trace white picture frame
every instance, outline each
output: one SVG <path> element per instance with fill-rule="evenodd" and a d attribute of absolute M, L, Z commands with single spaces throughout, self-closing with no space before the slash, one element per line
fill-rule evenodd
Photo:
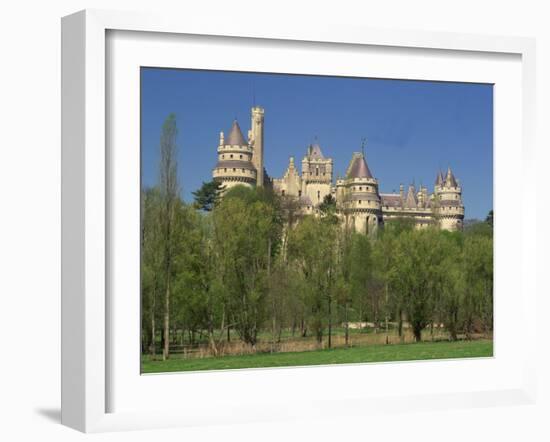
<path fill-rule="evenodd" d="M 525 38 L 351 28 L 345 26 L 297 27 L 277 23 L 270 27 L 250 23 L 238 30 L 228 22 L 196 20 L 192 17 L 173 17 L 105 11 L 87 10 L 65 17 L 62 22 L 62 334 L 62 423 L 84 432 L 208 424 L 212 417 L 204 414 L 199 406 L 194 414 L 182 407 L 170 407 L 160 410 L 115 410 L 109 404 L 109 395 L 113 387 L 110 372 L 114 358 L 108 336 L 113 319 L 106 290 L 109 286 L 108 245 L 116 231 L 106 228 L 114 200 L 110 194 L 106 122 L 109 117 L 106 75 L 109 51 L 106 39 L 107 32 L 153 32 L 157 35 L 201 36 L 269 40 L 273 42 L 335 44 L 342 48 L 364 46 L 375 47 L 382 51 L 397 47 L 404 50 L 423 49 L 445 52 L 470 53 L 482 58 L 487 54 L 506 54 L 519 57 L 521 65 L 521 110 L 518 125 L 518 147 L 524 175 L 534 166 L 535 46 L 534 40 Z M 415 408 L 433 409 L 534 402 L 536 390 L 535 339 L 525 339 L 521 362 L 521 381 L 486 390 L 478 386 L 472 390 L 459 393 L 438 392 L 437 388 L 422 396 L 414 396 Z M 527 264 L 527 257 L 536 250 L 535 233 L 526 229 L 524 222 L 521 228 L 521 240 L 516 245 L 521 257 L 521 303 L 524 317 L 536 317 L 535 267 Z M 289 406 L 286 410 L 264 408 L 236 400 L 235 409 L 248 410 L 243 417 L 217 415 L 218 422 L 248 422 L 317 416 L 323 416 L 323 407 L 302 408 Z M 375 408 L 360 391 L 355 397 L 333 395 L 326 400 L 339 400 L 341 413 L 368 414 Z M 414 397 L 406 393 L 377 396 L 376 410 L 393 411 L 407 407 Z M 522 199 L 522 219 L 528 220 L 536 203 L 536 194 L 520 188 L 516 191 Z M 282 373 L 288 378 L 291 370 L 256 371 L 258 379 Z M 243 376 L 233 372 L 207 378 L 221 385 L 229 376 L 235 379 Z M 361 366 L 335 367 L 330 370 L 349 370 L 349 376 L 357 376 Z M 530 322 L 525 333 L 535 335 L 535 324 Z M 176 376 L 164 376 L 163 384 L 176 382 Z M 499 253 L 498 241 L 494 252 Z M 458 369 L 448 366 L 439 369 Z"/>

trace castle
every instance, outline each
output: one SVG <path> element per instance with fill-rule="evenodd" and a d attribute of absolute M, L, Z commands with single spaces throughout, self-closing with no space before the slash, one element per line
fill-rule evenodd
<path fill-rule="evenodd" d="M 433 193 L 429 194 L 427 187 L 410 185 L 406 192 L 401 184 L 399 193 L 380 193 L 378 180 L 372 175 L 363 152 L 354 152 L 344 177 L 337 178 L 335 184 L 333 180 L 333 158 L 325 157 L 318 143 L 310 145 L 301 163 L 301 175 L 296 166 L 294 157 L 290 157 L 289 164 L 283 178 L 270 178 L 266 172 L 263 159 L 264 153 L 264 109 L 255 105 L 251 110 L 251 127 L 246 140 L 236 119 L 227 135 L 220 131 L 217 163 L 213 170 L 213 179 L 221 182 L 226 189 L 236 185 L 272 187 L 275 192 L 285 197 L 296 198 L 303 214 L 318 214 L 320 205 L 328 194 L 335 199 L 338 216 L 354 230 L 368 234 L 374 234 L 384 223 L 393 219 L 405 218 L 413 220 L 417 229 L 436 224 L 446 230 L 461 230 L 463 226 L 464 212 L 461 186 L 449 167 L 445 175 L 440 170 L 437 174 Z"/>

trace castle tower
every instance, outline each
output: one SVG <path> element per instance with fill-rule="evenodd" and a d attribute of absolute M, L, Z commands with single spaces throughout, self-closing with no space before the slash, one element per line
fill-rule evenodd
<path fill-rule="evenodd" d="M 306 156 L 302 159 L 302 195 L 309 198 L 314 206 L 318 206 L 322 202 L 326 195 L 331 193 L 333 170 L 333 158 L 325 158 L 319 145 L 316 143 L 309 146 Z"/>
<path fill-rule="evenodd" d="M 347 220 L 348 225 L 356 231 L 367 234 L 374 234 L 383 222 L 382 215 L 381 198 L 380 198 L 378 181 L 374 178 L 368 166 L 363 153 L 355 152 L 349 165 L 344 180 L 340 185 L 344 187 L 342 200 L 339 203 L 339 207 Z"/>
<path fill-rule="evenodd" d="M 258 106 L 254 106 L 251 110 L 251 120 L 250 143 L 253 149 L 252 162 L 257 172 L 257 177 L 256 186 L 264 186 L 264 157 L 263 159 L 264 152 L 264 109 Z"/>
<path fill-rule="evenodd" d="M 272 181 L 274 191 L 282 196 L 301 197 L 301 188 L 302 190 L 301 178 L 297 169 L 295 166 L 294 158 L 292 155 L 289 159 L 289 164 L 285 173 L 283 177 L 279 179 L 274 178 Z"/>
<path fill-rule="evenodd" d="M 253 156 L 253 148 L 248 144 L 243 135 L 237 120 L 234 120 L 228 136 L 226 138 L 223 132 L 220 133 L 219 145 L 217 150 L 218 156 L 218 160 L 213 172 L 213 177 L 216 181 L 220 181 L 226 189 L 239 184 L 251 187 L 255 185 L 257 181 L 257 171 L 252 162 Z"/>
<path fill-rule="evenodd" d="M 404 201 L 404 207 L 407 209 L 415 210 L 418 206 L 418 201 L 415 186 L 411 184 L 408 189 L 407 195 Z"/>
<path fill-rule="evenodd" d="M 440 171 L 436 180 L 435 193 L 437 201 L 437 216 L 439 219 L 440 227 L 447 230 L 461 230 L 463 226 L 464 212 L 464 208 L 462 198 L 462 190 L 449 166 L 445 179 Z"/>

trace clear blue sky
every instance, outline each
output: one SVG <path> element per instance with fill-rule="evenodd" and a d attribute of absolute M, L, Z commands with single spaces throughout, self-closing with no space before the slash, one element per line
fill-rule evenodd
<path fill-rule="evenodd" d="M 265 108 L 265 165 L 270 177 L 281 177 L 292 154 L 300 162 L 309 144 L 317 137 L 324 154 L 333 158 L 336 173 L 344 174 L 353 152 L 361 150 L 361 137 L 367 137 L 366 158 L 373 175 L 378 179 L 382 194 L 398 190 L 401 182 L 406 186 L 411 182 L 427 185 L 431 193 L 438 168 L 446 169 L 449 165 L 462 185 L 467 218 L 484 218 L 493 204 L 493 85 L 457 83 L 248 73 L 141 68 L 141 122 L 142 182 L 145 187 L 155 185 L 158 175 L 159 140 L 162 123 L 169 113 L 174 112 L 177 118 L 179 155 L 178 174 L 183 197 L 187 200 L 193 199 L 191 193 L 211 178 L 211 171 L 215 164 L 220 131 L 228 132 L 233 119 L 237 118 L 245 136 L 250 126 L 250 110 L 255 96 L 256 104 Z"/>

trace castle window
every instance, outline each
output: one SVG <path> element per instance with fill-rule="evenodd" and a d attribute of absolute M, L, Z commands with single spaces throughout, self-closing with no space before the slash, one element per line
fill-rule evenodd
<path fill-rule="evenodd" d="M 233 168 L 233 172 L 236 172 L 236 168 Z"/>
<path fill-rule="evenodd" d="M 320 175 L 319 174 L 319 169 L 317 166 L 316 171 L 316 176 Z"/>
<path fill-rule="evenodd" d="M 285 190 L 281 190 L 281 195 L 284 196 L 285 194 Z"/>
<path fill-rule="evenodd" d="M 301 197 L 302 196 L 302 192 L 300 189 L 298 192 L 298 196 Z"/>
<path fill-rule="evenodd" d="M 230 156 L 231 160 L 233 158 L 233 154 L 231 154 Z"/>
<path fill-rule="evenodd" d="M 320 199 L 320 191 L 317 192 L 318 196 L 318 199 Z"/>
<path fill-rule="evenodd" d="M 222 155 L 222 159 L 224 159 L 224 155 Z"/>
<path fill-rule="evenodd" d="M 224 172 L 227 172 L 227 168 L 224 168 Z"/>
<path fill-rule="evenodd" d="M 358 200 L 358 204 L 361 204 L 362 201 L 360 200 Z"/>
<path fill-rule="evenodd" d="M 243 167 L 242 172 L 245 173 L 245 169 Z"/>
<path fill-rule="evenodd" d="M 359 190 L 362 191 L 362 187 L 360 185 Z"/>
<path fill-rule="evenodd" d="M 239 155 L 239 158 L 242 159 L 242 155 L 243 154 Z"/>

